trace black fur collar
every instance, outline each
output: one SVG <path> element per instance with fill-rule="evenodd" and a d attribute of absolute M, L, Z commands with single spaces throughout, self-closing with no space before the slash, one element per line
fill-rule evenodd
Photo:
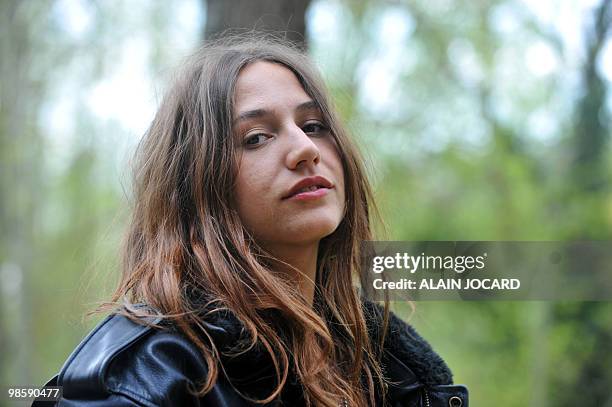
<path fill-rule="evenodd" d="M 446 363 L 432 348 L 429 343 L 418 334 L 413 327 L 402 320 L 392 312 L 390 312 L 389 323 L 385 340 L 384 348 L 414 372 L 418 379 L 423 383 L 429 385 L 453 384 L 452 374 Z M 373 340 L 377 340 L 382 323 L 383 307 L 364 299 L 363 303 L 366 316 L 369 320 L 368 326 L 376 329 L 370 329 L 370 335 Z"/>
<path fill-rule="evenodd" d="M 408 324 L 391 312 L 384 348 L 410 369 L 422 383 L 429 385 L 452 384 L 452 373 L 444 361 L 420 335 Z M 215 312 L 213 317 L 204 318 L 208 324 L 208 330 L 222 354 L 235 347 L 237 343 L 248 343 L 248 338 L 241 322 L 229 311 Z M 244 366 L 258 366 L 269 365 L 269 361 L 265 361 L 269 356 L 262 346 L 255 346 L 250 350 L 238 356 L 230 356 L 230 364 L 237 366 L 236 372 L 244 371 Z M 363 299 L 363 308 L 367 320 L 370 336 L 374 342 L 378 340 L 382 323 L 383 308 L 379 305 Z"/>

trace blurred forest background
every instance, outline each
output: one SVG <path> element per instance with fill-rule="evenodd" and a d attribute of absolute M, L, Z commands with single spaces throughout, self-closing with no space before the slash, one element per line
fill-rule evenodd
<path fill-rule="evenodd" d="M 610 142 L 612 106 L 612 2 L 608 0 L 501 0 L 312 1 L 186 0 L 167 1 L 1 0 L 0 13 L 0 385 L 41 384 L 58 371 L 65 358 L 99 317 L 83 321 L 82 316 L 112 289 L 117 273 L 117 249 L 126 218 L 129 189 L 128 158 L 152 117 L 169 74 L 203 39 L 226 27 L 289 29 L 291 38 L 305 39 L 335 98 L 337 105 L 368 157 L 376 191 L 393 240 L 610 240 L 612 236 L 612 156 Z M 414 324 L 453 368 L 456 382 L 469 385 L 472 406 L 612 406 L 612 305 L 602 302 L 420 302 L 412 315 L 407 304 L 395 304 L 395 309 Z"/>

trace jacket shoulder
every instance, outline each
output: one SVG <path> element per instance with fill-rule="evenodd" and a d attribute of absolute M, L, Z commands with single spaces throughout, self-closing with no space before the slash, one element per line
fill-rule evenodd
<path fill-rule="evenodd" d="M 144 336 L 150 333 L 151 328 L 145 325 L 140 325 L 121 315 L 114 314 L 108 316 L 93 329 L 78 345 L 65 362 L 58 377 L 58 383 L 66 386 L 71 390 L 76 390 L 89 393 L 98 392 L 104 389 L 104 374 L 107 370 L 110 363 L 115 356 L 131 346 Z M 158 323 L 159 319 L 150 322 Z"/>
<path fill-rule="evenodd" d="M 63 386 L 63 398 L 67 400 L 102 400 L 118 396 L 131 400 L 137 405 L 164 405 L 170 401 L 185 400 L 193 397 L 188 389 L 207 375 L 207 368 L 204 360 L 196 346 L 179 333 L 155 328 L 149 325 L 137 323 L 120 314 L 114 314 L 107 317 L 90 332 L 71 354 L 62 368 L 58 377 L 58 385 Z M 158 324 L 162 319 L 153 318 L 145 321 L 150 324 Z"/>

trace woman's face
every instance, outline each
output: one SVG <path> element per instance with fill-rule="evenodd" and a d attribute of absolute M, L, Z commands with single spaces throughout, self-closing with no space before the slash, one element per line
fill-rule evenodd
<path fill-rule="evenodd" d="M 233 128 L 240 150 L 238 163 L 239 167 L 235 189 L 237 211 L 243 223 L 260 245 L 272 251 L 278 246 L 311 244 L 330 234 L 337 228 L 343 216 L 345 202 L 343 169 L 335 142 L 319 109 L 311 98 L 304 90 L 293 73 L 283 65 L 262 61 L 257 61 L 245 67 L 240 73 L 236 84 L 233 116 L 234 120 Z"/>

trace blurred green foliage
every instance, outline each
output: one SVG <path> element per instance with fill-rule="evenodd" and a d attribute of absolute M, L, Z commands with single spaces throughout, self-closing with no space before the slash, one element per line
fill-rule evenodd
<path fill-rule="evenodd" d="M 612 215 L 610 130 L 610 73 L 602 69 L 602 56 L 610 41 L 610 1 L 584 6 L 579 1 L 531 3 L 517 0 L 479 1 L 319 1 L 312 3 L 307 14 L 310 53 L 319 64 L 340 111 L 365 151 L 390 240 L 531 240 L 612 239 Z M 117 248 L 126 216 L 127 154 L 136 139 L 120 120 L 95 115 L 87 101 L 96 85 L 112 74 L 126 40 L 138 38 L 148 45 L 145 63 L 154 79 L 179 60 L 175 36 L 182 13 L 164 2 L 83 2 L 90 16 L 86 30 L 68 30 L 62 8 L 72 7 L 68 2 L 0 1 L 0 190 L 2 194 L 0 256 L 0 384 L 39 384 L 56 372 L 74 346 L 99 317 L 83 322 L 81 316 L 109 293 L 117 276 Z M 412 322 L 452 367 L 456 382 L 468 384 L 474 406 L 612 406 L 612 308 L 609 303 L 491 302 L 423 302 L 413 311 L 408 304 L 395 303 L 394 309 Z M 73 100 L 73 111 L 53 110 L 63 91 Z M 71 125 L 53 131 L 52 120 L 58 115 Z"/>

